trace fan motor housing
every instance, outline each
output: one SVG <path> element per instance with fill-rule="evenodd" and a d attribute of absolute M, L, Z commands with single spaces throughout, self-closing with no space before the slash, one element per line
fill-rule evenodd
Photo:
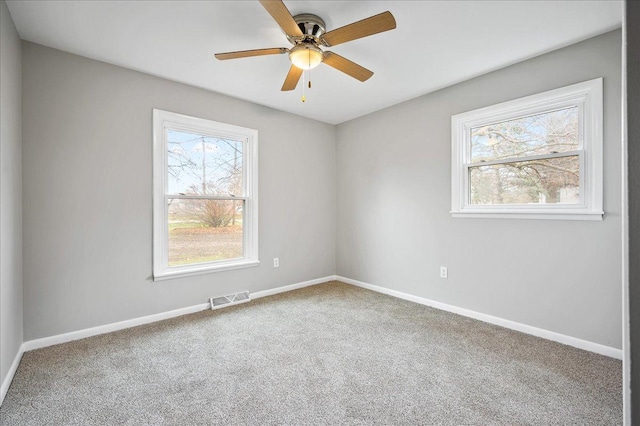
<path fill-rule="evenodd" d="M 304 36 L 291 36 L 287 35 L 287 39 L 294 45 L 308 42 L 312 42 L 316 44 L 320 44 L 320 36 L 326 32 L 325 22 L 319 17 L 313 14 L 303 13 L 305 14 L 300 14 L 293 17 L 298 26 L 302 32 Z"/>

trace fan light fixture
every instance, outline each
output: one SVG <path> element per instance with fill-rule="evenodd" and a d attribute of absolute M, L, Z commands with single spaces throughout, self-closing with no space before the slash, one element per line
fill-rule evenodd
<path fill-rule="evenodd" d="M 391 30 L 396 29 L 396 22 L 391 12 L 387 11 L 378 14 L 327 32 L 325 22 L 317 15 L 304 13 L 293 16 L 282 0 L 260 0 L 260 3 L 276 22 L 285 34 L 287 39 L 293 46 L 292 48 L 280 47 L 218 53 L 214 54 L 218 60 L 222 60 L 288 53 L 291 65 L 281 90 L 290 92 L 296 88 L 301 77 L 303 81 L 303 101 L 304 103 L 305 70 L 310 75 L 308 71 L 323 63 L 362 82 L 366 81 L 372 76 L 373 72 L 331 51 L 323 51 L 320 47 L 331 47 L 354 40 Z M 310 80 L 307 87 L 311 88 Z"/>
<path fill-rule="evenodd" d="M 303 70 L 309 70 L 318 66 L 323 60 L 323 53 L 321 49 L 311 44 L 306 43 L 304 44 L 299 44 L 289 50 L 289 59 L 294 66 Z"/>

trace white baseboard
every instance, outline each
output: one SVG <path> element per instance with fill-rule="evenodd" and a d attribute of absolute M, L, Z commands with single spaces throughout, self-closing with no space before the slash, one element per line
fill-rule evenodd
<path fill-rule="evenodd" d="M 330 281 L 334 281 L 338 278 L 334 275 L 329 276 L 317 279 L 307 281 L 266 290 L 253 293 L 250 294 L 251 299 L 256 299 L 290 291 L 319 284 Z"/>
<path fill-rule="evenodd" d="M 70 332 L 52 336 L 31 340 L 24 342 L 25 351 L 29 351 L 85 338 L 142 325 L 201 311 L 210 308 L 210 303 L 204 303 L 193 306 L 170 311 L 122 321 Z"/>
<path fill-rule="evenodd" d="M 509 320 L 450 305 L 432 300 L 355 280 L 337 275 L 335 279 L 342 282 L 388 295 L 392 296 L 435 308 L 503 327 L 546 339 L 620 360 L 624 359 L 622 350 L 558 333 Z"/>
<path fill-rule="evenodd" d="M 0 406 L 4 400 L 13 379 L 15 375 L 20 362 L 23 355 L 25 351 L 23 343 L 20 347 L 10 368 L 0 387 Z"/>
<path fill-rule="evenodd" d="M 146 324 L 210 309 L 210 303 L 203 303 L 197 305 L 170 311 L 113 323 L 42 338 L 32 340 L 24 342 L 23 347 L 24 352 L 29 351 L 85 338 Z M 317 284 L 328 281 L 335 280 L 335 275 L 326 277 L 253 293 L 250 294 L 251 298 L 255 299 L 289 291 Z"/>
<path fill-rule="evenodd" d="M 256 299 L 290 291 L 330 281 L 337 280 L 346 283 L 442 310 L 518 331 L 617 359 L 622 359 L 622 350 L 531 326 L 454 306 L 413 295 L 370 284 L 340 276 L 333 275 L 321 278 L 252 293 L 251 298 Z M 24 352 L 89 337 L 159 321 L 205 310 L 210 308 L 210 303 L 203 303 L 198 305 L 123 321 L 24 342 L 0 388 L 0 404 L 4 399 Z"/>

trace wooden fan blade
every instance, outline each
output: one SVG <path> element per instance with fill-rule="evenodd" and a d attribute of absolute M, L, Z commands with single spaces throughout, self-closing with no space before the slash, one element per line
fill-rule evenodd
<path fill-rule="evenodd" d="M 258 56 L 277 54 L 283 54 L 289 51 L 287 48 L 268 48 L 264 49 L 259 49 L 243 51 L 228 52 L 224 53 L 219 53 L 215 54 L 215 57 L 220 60 L 234 59 L 239 58 Z"/>
<path fill-rule="evenodd" d="M 262 5 L 278 24 L 287 35 L 292 36 L 302 36 L 303 34 L 290 12 L 281 0 L 259 0 Z"/>
<path fill-rule="evenodd" d="M 368 80 L 374 73 L 371 71 L 339 55 L 332 52 L 325 52 L 323 62 L 328 65 L 362 82 Z"/>
<path fill-rule="evenodd" d="M 281 91 L 290 91 L 295 89 L 302 74 L 303 70 L 292 65 L 288 73 L 284 83 L 282 87 Z"/>
<path fill-rule="evenodd" d="M 392 14 L 388 11 L 382 13 L 362 20 L 342 27 L 328 32 L 321 36 L 321 40 L 328 46 L 333 46 L 350 41 L 386 31 L 391 30 L 396 28 L 396 21 Z"/>

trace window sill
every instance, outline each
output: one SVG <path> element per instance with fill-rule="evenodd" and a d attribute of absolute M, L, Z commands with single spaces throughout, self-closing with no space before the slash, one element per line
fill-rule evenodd
<path fill-rule="evenodd" d="M 232 262 L 225 262 L 224 264 L 214 265 L 204 265 L 200 267 L 191 267 L 187 269 L 175 270 L 167 270 L 153 275 L 153 281 L 160 281 L 178 278 L 182 278 L 192 276 L 238 269 L 259 266 L 261 261 L 257 260 L 251 260 L 244 259 Z"/>
<path fill-rule="evenodd" d="M 597 221 L 603 221 L 604 212 L 545 212 L 509 212 L 505 211 L 503 212 L 495 211 L 454 211 L 450 212 L 453 218 L 478 218 L 501 219 L 523 219 L 564 220 Z"/>

